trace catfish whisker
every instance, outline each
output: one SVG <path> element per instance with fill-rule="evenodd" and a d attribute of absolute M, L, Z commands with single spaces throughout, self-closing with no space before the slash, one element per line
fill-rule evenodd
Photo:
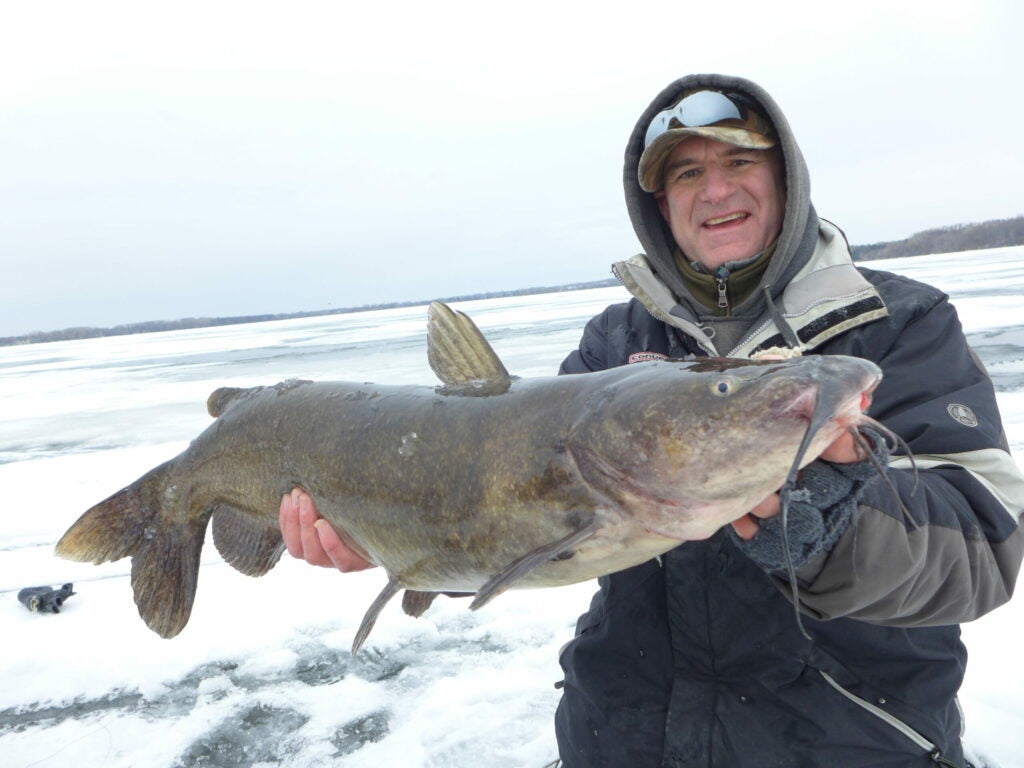
<path fill-rule="evenodd" d="M 858 426 L 868 425 L 888 440 L 887 449 L 893 454 L 898 448 L 906 455 L 910 462 L 913 470 L 914 484 L 911 493 L 916 492 L 918 481 L 918 472 L 915 459 L 911 450 L 905 441 L 895 432 L 880 422 L 862 413 Z"/>
<path fill-rule="evenodd" d="M 919 526 L 900 497 L 899 492 L 885 467 L 882 466 L 868 442 L 855 425 L 851 425 L 848 430 L 862 452 L 873 466 L 892 492 L 905 518 L 915 530 Z M 875 420 L 865 416 L 861 424 L 867 423 L 888 441 L 884 447 L 889 453 L 896 447 L 902 447 L 910 458 L 914 474 L 914 484 L 911 491 L 912 496 L 916 491 L 918 479 L 916 464 L 905 442 L 891 430 Z"/>

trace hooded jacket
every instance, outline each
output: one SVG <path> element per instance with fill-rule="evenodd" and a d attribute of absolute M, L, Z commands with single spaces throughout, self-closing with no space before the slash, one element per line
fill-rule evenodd
<path fill-rule="evenodd" d="M 722 355 L 745 357 L 770 347 L 801 346 L 804 354 L 846 354 L 874 361 L 884 372 L 868 413 L 902 437 L 915 457 L 894 456 L 888 474 L 893 484 L 873 483 L 860 498 L 857 518 L 832 547 L 797 571 L 799 605 L 809 640 L 794 621 L 791 586 L 782 575 L 760 569 L 721 531 L 706 542 L 687 542 L 658 559 L 600 580 L 600 589 L 560 658 L 566 676 L 555 725 L 564 766 L 754 767 L 869 766 L 873 768 L 965 764 L 960 739 L 964 722 L 956 698 L 967 660 L 957 627 L 1009 600 L 1024 551 L 1024 535 L 1018 523 L 1024 501 L 1024 477 L 1008 452 L 991 381 L 968 345 L 948 297 L 930 286 L 888 273 L 856 268 L 839 228 L 818 218 L 810 202 L 808 171 L 783 113 L 764 91 L 749 81 L 717 74 L 681 78 L 659 94 L 639 120 L 626 149 L 624 180 L 628 210 L 645 252 L 612 268 L 634 297 L 589 321 L 579 348 L 562 363 L 563 374 L 598 370 L 653 356 Z M 746 327 L 730 350 L 715 348 L 714 317 L 691 296 L 674 263 L 675 244 L 652 195 L 641 190 L 636 175 L 647 125 L 653 116 L 696 88 L 737 90 L 755 98 L 775 126 L 784 160 L 787 196 L 782 230 L 758 290 L 732 309 L 732 320 Z"/>

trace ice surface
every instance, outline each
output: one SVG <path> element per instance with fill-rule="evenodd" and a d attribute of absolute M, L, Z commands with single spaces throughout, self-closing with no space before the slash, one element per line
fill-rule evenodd
<path fill-rule="evenodd" d="M 197 600 L 190 623 L 178 638 L 166 642 L 149 631 L 134 612 L 126 560 L 98 567 L 62 561 L 51 555 L 54 541 L 84 509 L 181 450 L 209 421 L 204 400 L 216 386 L 247 386 L 297 378 L 436 384 L 425 359 L 425 306 L 344 315 L 0 349 L 0 484 L 6 497 L 0 536 L 0 615 L 4 652 L 0 660 L 0 765 L 21 768 L 164 768 L 168 766 L 363 766 L 539 768 L 556 757 L 552 717 L 558 698 L 558 650 L 571 638 L 576 617 L 587 606 L 594 584 L 505 594 L 478 612 L 468 612 L 465 600 L 440 598 L 422 619 L 410 619 L 393 604 L 384 610 L 364 651 L 355 659 L 347 652 L 364 611 L 383 586 L 383 574 L 373 571 L 343 576 L 285 559 L 263 579 L 246 578 L 222 563 L 211 545 L 204 549 Z M 970 337 L 996 380 L 1008 434 L 1018 457 L 1024 449 L 1024 248 L 871 263 L 937 285 L 951 294 Z M 963 629 L 971 657 L 962 697 L 971 745 L 1007 766 L 1024 765 L 1024 672 L 1015 659 L 1024 606 L 1019 600 Z M 626 298 L 621 287 L 459 303 L 491 340 L 510 371 L 523 376 L 553 375 L 565 354 L 576 345 L 584 322 L 606 305 Z M 74 582 L 77 593 L 58 615 L 32 615 L 14 598 L 19 587 Z M 403 449 L 416 449 L 412 434 Z"/>

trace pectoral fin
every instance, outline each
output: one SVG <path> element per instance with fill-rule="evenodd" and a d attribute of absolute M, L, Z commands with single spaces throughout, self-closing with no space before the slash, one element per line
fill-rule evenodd
<path fill-rule="evenodd" d="M 601 525 L 595 520 L 583 529 L 574 532 L 553 543 L 544 545 L 515 560 L 490 579 L 478 591 L 469 608 L 476 610 L 510 587 L 517 581 L 545 563 L 571 552 L 578 545 L 595 534 Z"/>
<path fill-rule="evenodd" d="M 386 586 L 370 606 L 365 615 L 354 639 L 351 652 L 355 656 L 367 638 L 384 606 L 397 594 L 400 588 L 394 578 L 389 576 L 389 580 Z"/>

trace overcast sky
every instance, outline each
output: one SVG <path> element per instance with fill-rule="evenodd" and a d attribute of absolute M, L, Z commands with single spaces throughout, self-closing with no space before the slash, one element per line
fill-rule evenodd
<path fill-rule="evenodd" d="M 683 73 L 720 72 L 748 77 L 766 88 L 786 112 L 811 168 L 812 198 L 820 214 L 842 226 L 854 244 L 899 238 L 930 227 L 1024 214 L 1022 11 L 1016 0 L 963 3 L 864 1 L 854 4 L 745 2 L 648 2 L 602 10 L 589 2 L 242 2 L 1 2 L 0 22 L 0 336 L 83 325 L 103 326 L 154 319 L 288 312 L 608 278 L 609 264 L 640 249 L 623 208 L 621 154 L 634 121 L 658 90 Z"/>

